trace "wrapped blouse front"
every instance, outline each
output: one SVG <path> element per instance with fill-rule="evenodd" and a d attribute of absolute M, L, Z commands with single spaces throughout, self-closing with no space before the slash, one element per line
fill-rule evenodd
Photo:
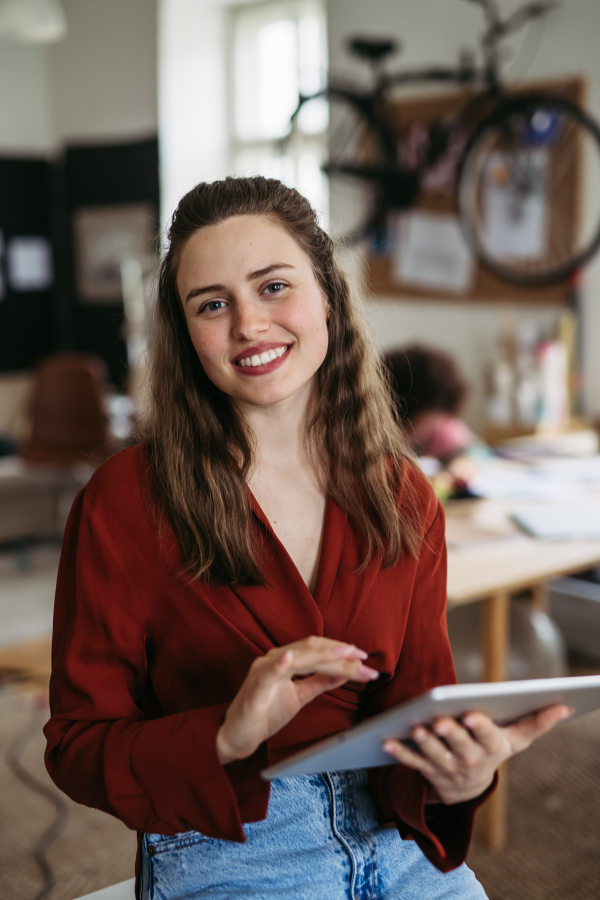
<path fill-rule="evenodd" d="M 109 812 L 137 831 L 173 834 L 193 829 L 215 838 L 244 841 L 243 823 L 265 819 L 270 785 L 259 776 L 263 767 L 437 685 L 455 681 L 445 621 L 446 566 L 443 512 L 424 477 L 408 463 L 405 471 L 413 489 L 402 493 L 418 504 L 424 527 L 418 558 L 404 554 L 396 565 L 385 569 L 374 559 L 363 573 L 357 571 L 364 551 L 359 535 L 337 504 L 329 500 L 314 598 L 258 506 L 253 505 L 253 517 L 269 582 L 266 586 L 222 586 L 190 581 L 183 572 L 174 533 L 152 505 L 148 456 L 141 446 L 122 451 L 100 467 L 73 505 L 64 540 L 56 596 L 46 764 L 55 783 L 76 801 Z M 216 735 L 228 706 L 257 656 L 313 634 L 353 643 L 369 652 L 368 664 L 381 672 L 379 680 L 367 686 L 351 683 L 319 696 L 249 758 L 222 767 L 216 752 Z M 479 800 L 437 809 L 434 816 L 425 820 L 426 783 L 421 775 L 399 764 L 370 771 L 370 788 L 381 823 L 396 826 L 404 838 L 413 837 L 436 867 L 448 871 L 464 861 Z"/>

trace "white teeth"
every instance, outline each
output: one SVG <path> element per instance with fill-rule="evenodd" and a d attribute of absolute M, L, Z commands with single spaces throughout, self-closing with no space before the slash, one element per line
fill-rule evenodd
<path fill-rule="evenodd" d="M 243 367 L 251 366 L 254 367 L 267 364 L 284 355 L 289 347 L 286 346 L 282 346 L 264 352 L 259 355 L 257 354 L 238 360 L 238 364 Z"/>

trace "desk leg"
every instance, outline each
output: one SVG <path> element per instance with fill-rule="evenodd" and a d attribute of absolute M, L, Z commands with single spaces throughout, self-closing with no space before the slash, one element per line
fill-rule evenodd
<path fill-rule="evenodd" d="M 505 593 L 500 593 L 490 597 L 482 602 L 482 647 L 484 670 L 484 681 L 505 681 L 506 673 L 506 664 L 508 653 L 509 621 L 509 595 Z"/>
<path fill-rule="evenodd" d="M 501 681 L 506 679 L 506 666 L 508 654 L 510 599 L 508 594 L 500 593 L 482 601 L 482 647 L 484 667 L 484 680 L 489 681 Z M 497 850 L 503 848 L 506 838 L 506 799 L 507 787 L 506 766 L 502 766 L 499 772 L 499 782 L 496 790 L 481 811 L 483 822 L 483 837 L 485 845 L 490 849 Z"/>

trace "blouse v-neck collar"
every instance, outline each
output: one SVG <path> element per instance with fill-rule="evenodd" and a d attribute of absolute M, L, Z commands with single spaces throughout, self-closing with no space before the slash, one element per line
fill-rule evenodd
<path fill-rule="evenodd" d="M 314 596 L 313 595 L 287 550 L 273 529 L 271 524 L 252 492 L 247 488 L 248 499 L 252 510 L 267 531 L 272 542 L 302 595 L 316 605 L 320 613 L 324 616 L 330 601 L 333 586 L 343 548 L 347 525 L 347 515 L 329 495 L 326 500 L 326 508 Z"/>

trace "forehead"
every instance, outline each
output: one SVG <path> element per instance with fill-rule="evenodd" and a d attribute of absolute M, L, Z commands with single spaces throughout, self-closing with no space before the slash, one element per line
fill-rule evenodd
<path fill-rule="evenodd" d="M 221 282 L 228 277 L 242 276 L 277 262 L 285 263 L 298 267 L 311 266 L 308 257 L 282 225 L 267 217 L 252 215 L 231 217 L 215 225 L 206 226 L 193 233 L 184 246 L 180 258 L 177 274 L 177 282 L 180 287 L 191 279 L 201 278 L 210 282 Z"/>

